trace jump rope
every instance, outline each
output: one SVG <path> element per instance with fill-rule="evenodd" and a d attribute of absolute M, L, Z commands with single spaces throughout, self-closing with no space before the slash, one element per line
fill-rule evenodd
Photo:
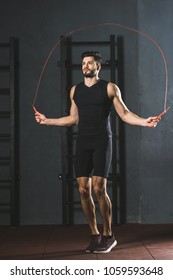
<path fill-rule="evenodd" d="M 84 26 L 73 30 L 68 33 L 67 33 L 61 38 L 57 41 L 50 51 L 42 67 L 38 80 L 36 88 L 35 94 L 32 105 L 33 109 L 35 113 L 39 113 L 38 112 L 35 106 L 35 105 L 38 95 L 40 84 L 43 77 L 44 72 L 49 61 L 51 57 L 55 50 L 59 47 L 61 42 L 67 37 L 78 32 L 79 32 L 91 29 L 96 27 L 111 26 L 112 26 L 124 29 L 134 33 L 136 33 L 146 38 L 152 42 L 156 47 L 158 50 L 160 54 L 164 64 L 165 76 L 165 84 L 164 99 L 164 103 L 163 110 L 157 117 L 158 119 L 162 119 L 160 118 L 167 113 L 170 108 L 170 106 L 167 107 L 168 89 L 168 69 L 166 60 L 163 51 L 158 43 L 150 36 L 146 33 L 139 31 L 141 30 L 134 29 L 124 25 L 117 23 L 100 23 L 94 25 Z"/>

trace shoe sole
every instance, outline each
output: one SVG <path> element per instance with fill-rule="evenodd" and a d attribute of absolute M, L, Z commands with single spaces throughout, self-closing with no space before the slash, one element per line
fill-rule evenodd
<path fill-rule="evenodd" d="M 92 253 L 108 253 L 117 245 L 117 241 L 115 240 L 113 244 L 106 250 L 102 251 L 95 251 Z"/>
<path fill-rule="evenodd" d="M 89 253 L 93 253 L 93 251 L 87 250 L 84 252 Z"/>

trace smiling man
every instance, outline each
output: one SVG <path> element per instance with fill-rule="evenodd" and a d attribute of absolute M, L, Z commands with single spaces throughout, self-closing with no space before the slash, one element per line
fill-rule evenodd
<path fill-rule="evenodd" d="M 91 237 L 90 242 L 86 249 L 86 252 L 95 253 L 106 253 L 110 252 L 112 248 L 116 246 L 117 242 L 112 231 L 112 207 L 110 199 L 107 193 L 107 179 L 112 157 L 112 135 L 110 121 L 110 113 L 112 105 L 121 119 L 128 124 L 142 126 L 151 128 L 156 126 L 159 120 L 158 117 L 141 118 L 128 110 L 122 99 L 120 91 L 117 85 L 107 81 L 99 79 L 99 73 L 101 69 L 101 57 L 100 53 L 93 51 L 82 53 L 82 71 L 84 78 L 83 82 L 73 87 L 70 92 L 71 104 L 70 114 L 64 117 L 51 119 L 38 112 L 34 113 L 37 122 L 44 125 L 69 126 L 74 124 L 78 125 L 78 134 L 76 146 L 75 165 L 75 170 L 80 196 L 82 208 L 89 225 L 91 232 Z M 101 235 L 97 225 L 95 206 L 92 196 L 92 189 L 97 197 L 99 209 L 103 222 L 103 231 Z"/>

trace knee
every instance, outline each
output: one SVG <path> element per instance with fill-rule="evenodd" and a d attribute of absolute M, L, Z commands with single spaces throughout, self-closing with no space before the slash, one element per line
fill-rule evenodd
<path fill-rule="evenodd" d="M 99 197 L 105 194 L 106 190 L 106 186 L 104 180 L 105 179 L 97 179 L 93 181 L 93 189 L 96 196 Z"/>
<path fill-rule="evenodd" d="M 89 193 L 88 187 L 87 186 L 83 186 L 81 184 L 79 187 L 79 193 L 82 195 L 86 194 L 86 196 L 88 192 Z"/>
<path fill-rule="evenodd" d="M 98 198 L 105 194 L 105 188 L 104 187 L 96 186 L 94 187 L 93 188 L 95 194 Z"/>
<path fill-rule="evenodd" d="M 80 188 L 78 188 L 80 196 L 82 197 L 80 198 L 85 198 L 89 197 L 91 190 L 90 182 L 88 181 L 82 181 L 78 180 L 78 187 Z"/>
<path fill-rule="evenodd" d="M 90 196 L 89 189 L 85 186 L 79 186 L 79 194 L 82 201 L 87 200 L 88 200 Z"/>

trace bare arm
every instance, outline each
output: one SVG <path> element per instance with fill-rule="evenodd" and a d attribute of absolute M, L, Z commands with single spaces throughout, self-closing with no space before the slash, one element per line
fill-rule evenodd
<path fill-rule="evenodd" d="M 75 86 L 71 88 L 70 94 L 71 104 L 70 113 L 69 115 L 64 117 L 58 118 L 48 118 L 44 115 L 39 112 L 36 112 L 35 114 L 35 118 L 38 123 L 46 125 L 59 126 L 70 126 L 74 124 L 78 124 L 78 110 L 73 98 L 75 89 Z"/>
<path fill-rule="evenodd" d="M 159 120 L 160 119 L 156 116 L 154 117 L 144 118 L 140 117 L 129 111 L 122 99 L 120 90 L 119 89 L 115 84 L 111 83 L 109 83 L 108 86 L 108 93 L 109 97 L 113 99 L 113 104 L 116 111 L 120 118 L 125 122 L 131 125 L 145 126 L 148 127 L 152 128 L 152 127 L 156 126 Z"/>

